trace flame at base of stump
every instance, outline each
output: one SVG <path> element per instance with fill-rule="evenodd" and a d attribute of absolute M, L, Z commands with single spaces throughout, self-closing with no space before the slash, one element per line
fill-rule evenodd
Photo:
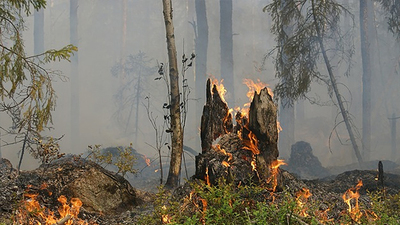
<path fill-rule="evenodd" d="M 276 161 L 279 154 L 277 146 L 278 138 L 277 113 L 277 106 L 273 101 L 272 97 L 265 88 L 258 92 L 254 92 L 253 98 L 247 116 L 240 112 L 235 115 L 236 125 L 233 125 L 232 120 L 233 116 L 227 105 L 222 99 L 219 93 L 216 85 L 211 85 L 211 81 L 207 80 L 207 95 L 206 104 L 203 109 L 201 129 L 202 153 L 196 156 L 196 167 L 195 178 L 202 179 L 211 184 L 217 184 L 220 178 L 225 178 L 226 181 L 244 185 L 253 183 L 258 184 L 267 183 L 276 172 L 277 168 L 273 168 L 272 164 Z"/>

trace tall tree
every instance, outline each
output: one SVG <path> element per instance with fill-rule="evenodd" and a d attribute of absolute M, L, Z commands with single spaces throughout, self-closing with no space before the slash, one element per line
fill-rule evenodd
<path fill-rule="evenodd" d="M 371 82 L 372 76 L 371 46 L 372 41 L 370 39 L 372 38 L 370 34 L 372 33 L 373 27 L 373 0 L 360 0 L 360 29 L 361 47 L 362 69 L 363 73 L 362 78 L 363 87 L 362 102 L 363 115 L 362 124 L 362 143 L 363 155 L 366 160 L 368 160 L 370 156 L 371 132 L 371 91 L 372 86 Z"/>
<path fill-rule="evenodd" d="M 343 13 L 350 13 L 343 6 L 332 0 L 320 1 L 313 0 L 297 2 L 298 1 L 287 1 L 287 4 L 282 5 L 280 0 L 276 0 L 264 8 L 270 12 L 274 23 L 272 27 L 272 31 L 275 35 L 278 43 L 277 50 L 277 55 L 275 65 L 277 69 L 277 77 L 286 82 L 279 82 L 275 88 L 275 92 L 279 97 L 287 98 L 292 102 L 306 95 L 310 89 L 310 85 L 313 80 L 318 80 L 328 84 L 332 94 L 332 99 L 335 99 L 342 115 L 347 130 L 356 156 L 361 165 L 363 161 L 355 139 L 352 126 L 348 112 L 343 103 L 343 99 L 339 92 L 329 57 L 325 46 L 328 45 L 337 50 L 336 55 L 341 55 L 347 57 L 345 49 L 349 46 L 341 42 L 347 39 L 345 39 L 338 28 L 340 17 Z M 322 74 L 318 69 L 317 63 L 321 56 L 321 54 L 328 76 Z M 293 29 L 290 36 L 286 33 L 282 31 L 282 26 L 287 26 L 293 24 Z M 285 54 L 287 61 L 282 61 L 282 54 Z"/>
<path fill-rule="evenodd" d="M 166 38 L 168 54 L 169 68 L 169 75 L 170 85 L 169 89 L 170 111 L 170 118 L 171 142 L 171 155 L 170 166 L 167 180 L 165 185 L 169 188 L 173 188 L 179 185 L 179 179 L 181 168 L 183 149 L 183 134 L 181 122 L 180 102 L 179 81 L 179 74 L 177 62 L 177 54 L 175 42 L 173 21 L 172 4 L 171 0 L 162 0 L 163 6 L 163 12 L 166 31 Z"/>
<path fill-rule="evenodd" d="M 44 69 L 44 65 L 52 61 L 69 60 L 71 54 L 78 49 L 71 44 L 59 50 L 48 50 L 30 56 L 26 53 L 23 42 L 22 35 L 25 28 L 25 24 L 24 17 L 31 15 L 32 10 L 40 10 L 46 6 L 45 0 L 24 0 L 16 1 L 6 0 L 0 2 L 1 15 L 0 20 L 0 69 L 1 73 L 0 84 L 0 112 L 6 112 L 13 124 L 11 129 L 0 126 L 0 129 L 14 136 L 14 144 L 22 142 L 29 146 L 32 153 L 38 152 L 34 148 L 34 142 L 33 138 L 41 138 L 40 134 L 52 121 L 51 114 L 55 107 L 56 96 L 55 91 L 52 86 L 52 82 L 59 73 Z"/>
<path fill-rule="evenodd" d="M 285 97 L 281 97 L 280 101 L 279 116 L 279 120 L 282 130 L 280 134 L 279 143 L 279 149 L 287 158 L 290 154 L 291 145 L 294 144 L 295 134 L 294 135 L 295 125 L 294 104 L 291 103 L 290 99 Z M 285 34 L 289 38 L 291 35 L 292 26 L 293 25 L 290 24 L 281 26 L 281 32 Z M 284 71 L 285 63 L 290 63 L 287 56 L 284 52 L 279 55 L 282 57 L 280 60 L 282 62 L 282 66 L 279 70 Z M 287 81 L 286 77 L 281 77 L 280 81 L 284 86 Z M 285 0 L 281 2 L 282 9 L 289 1 Z M 282 39 L 282 46 L 286 40 Z"/>
<path fill-rule="evenodd" d="M 75 54 L 71 59 L 71 69 L 70 73 L 71 91 L 71 149 L 78 149 L 80 140 L 79 130 L 79 126 L 80 122 L 79 113 L 80 108 L 79 105 L 79 71 L 78 58 L 78 54 Z M 78 0 L 70 0 L 70 41 L 73 45 L 78 47 L 79 40 L 78 37 L 78 6 L 79 8 Z"/>
<path fill-rule="evenodd" d="M 206 4 L 205 0 L 195 0 L 196 20 L 197 26 L 193 23 L 195 30 L 195 51 L 196 55 L 195 62 L 195 71 L 196 101 L 197 99 L 196 108 L 196 127 L 200 126 L 200 120 L 202 113 L 202 109 L 205 103 L 205 89 L 204 87 L 206 82 L 207 64 L 208 35 L 208 26 L 206 10 Z M 198 143 L 200 143 L 199 135 L 197 135 L 198 139 Z"/>
<path fill-rule="evenodd" d="M 220 37 L 221 59 L 221 77 L 224 81 L 224 85 L 229 92 L 229 93 L 226 99 L 228 103 L 228 106 L 233 107 L 235 106 L 234 78 L 233 59 L 233 42 L 232 19 L 233 5 L 232 0 L 220 0 Z"/>
<path fill-rule="evenodd" d="M 38 10 L 35 10 L 34 13 L 34 54 L 37 55 L 44 52 L 44 9 L 42 8 Z"/>

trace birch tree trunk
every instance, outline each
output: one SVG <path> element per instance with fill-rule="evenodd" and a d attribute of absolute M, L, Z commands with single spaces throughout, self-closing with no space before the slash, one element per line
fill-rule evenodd
<path fill-rule="evenodd" d="M 173 20 L 172 8 L 172 4 L 171 0 L 162 0 L 163 6 L 163 12 L 166 30 L 166 34 L 168 55 L 169 62 L 170 96 L 170 124 L 172 132 L 171 135 L 171 145 L 172 149 L 171 154 L 170 167 L 165 187 L 169 188 L 173 188 L 179 186 L 179 178 L 181 167 L 183 148 L 183 133 L 181 123 L 179 83 L 179 75 L 177 61 L 177 53 L 175 43 Z"/>

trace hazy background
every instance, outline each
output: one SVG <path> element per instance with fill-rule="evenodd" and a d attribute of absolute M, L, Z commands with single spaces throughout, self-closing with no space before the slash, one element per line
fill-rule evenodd
<path fill-rule="evenodd" d="M 131 54 L 136 55 L 141 51 L 150 59 L 149 66 L 157 66 L 157 62 L 167 62 L 165 30 L 162 11 L 162 4 L 160 0 L 127 0 L 126 43 L 123 47 L 123 0 L 86 0 L 79 2 L 78 14 L 79 56 L 79 87 L 71 87 L 70 81 L 55 80 L 54 85 L 58 97 L 56 110 L 53 114 L 53 129 L 46 133 L 55 137 L 64 136 L 60 142 L 62 152 L 78 154 L 86 151 L 88 145 L 100 144 L 105 147 L 114 146 L 128 146 L 131 142 L 137 151 L 149 157 L 154 157 L 157 153 L 148 145 L 154 145 L 154 132 L 148 120 L 143 105 L 146 96 L 150 96 L 151 110 L 158 118 L 158 122 L 162 122 L 162 106 L 166 100 L 165 84 L 161 81 L 155 81 L 156 73 L 143 78 L 143 90 L 140 96 L 139 115 L 133 113 L 128 124 L 129 110 L 117 120 L 116 114 L 118 106 L 114 97 L 119 87 L 127 81 L 111 75 L 111 68 Z M 258 79 L 272 87 L 277 83 L 272 58 L 263 58 L 276 44 L 270 32 L 271 17 L 261 9 L 270 2 L 266 0 L 233 0 L 233 44 L 236 105 L 241 106 L 248 101 L 245 94 L 248 89 L 242 82 L 243 78 Z M 379 50 L 373 53 L 375 68 L 373 74 L 372 124 L 371 159 L 384 159 L 397 160 L 390 157 L 391 152 L 390 139 L 390 124 L 388 118 L 394 113 L 400 116 L 399 92 L 400 78 L 398 73 L 399 47 L 392 35 L 387 32 L 385 22 L 381 21 L 378 30 Z M 311 104 L 305 99 L 302 106 L 296 105 L 296 122 L 295 139 L 309 142 L 315 154 L 324 166 L 343 165 L 354 162 L 355 158 L 344 124 L 337 126 L 343 145 L 335 134 L 329 139 L 330 134 L 334 126 L 338 111 L 330 102 L 326 86 L 314 84 L 309 95 L 318 99 L 324 106 Z M 336 70 L 337 80 L 348 87 L 340 85 L 340 90 L 349 102 L 349 109 L 358 128 L 357 140 L 360 147 L 362 110 L 361 105 L 362 90 L 358 20 L 358 1 L 348 1 L 354 12 L 356 23 L 354 36 L 355 54 L 350 78 L 343 76 L 343 70 Z M 45 49 L 60 48 L 70 43 L 69 26 L 69 0 L 49 0 L 45 12 Z M 196 20 L 194 0 L 173 0 L 176 45 L 178 49 L 178 59 L 184 53 L 189 56 L 194 50 L 194 30 L 189 21 Z M 207 76 L 220 77 L 219 17 L 219 1 L 206 1 L 209 32 L 208 61 Z M 184 144 L 200 152 L 200 144 L 195 140 L 199 132 L 199 124 L 195 123 L 194 113 L 196 101 L 192 100 L 190 104 Z M 26 19 L 27 30 L 24 34 L 25 44 L 28 54 L 33 54 L 33 15 Z M 21 146 L 2 146 L 2 156 L 11 160 L 15 167 Z M 79 88 L 79 118 L 71 118 L 71 93 Z M 61 70 L 67 78 L 71 76 L 69 62 L 47 64 L 48 68 Z M 71 121 L 79 119 L 79 140 L 72 140 Z M 26 155 L 23 165 L 24 170 L 35 168 L 37 164 Z M 190 86 L 194 89 L 194 68 L 186 71 Z M 282 158 L 288 158 L 290 149 L 279 149 Z M 1 123 L 6 125 L 8 117 L 1 114 Z M 349 18 L 341 22 L 345 25 L 351 23 Z M 134 126 L 139 126 L 136 134 Z M 10 137 L 2 136 L 3 141 Z M 138 125 L 134 122 L 137 115 Z M 195 98 L 193 89 L 191 97 Z M 341 121 L 341 115 L 336 121 Z M 324 66 L 320 69 L 324 73 Z"/>

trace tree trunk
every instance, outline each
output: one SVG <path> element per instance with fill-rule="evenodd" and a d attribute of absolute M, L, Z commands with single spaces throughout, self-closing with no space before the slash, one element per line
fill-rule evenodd
<path fill-rule="evenodd" d="M 181 167 L 183 148 L 183 133 L 181 123 L 179 83 L 179 77 L 177 61 L 177 55 L 174 36 L 173 16 L 172 11 L 172 4 L 171 0 L 162 0 L 163 4 L 163 11 L 166 30 L 167 48 L 168 52 L 169 66 L 170 92 L 170 124 L 172 132 L 171 135 L 171 145 L 172 149 L 171 154 L 170 167 L 166 183 L 166 187 L 171 188 L 177 187 L 179 184 L 179 178 Z"/>
<path fill-rule="evenodd" d="M 279 121 L 282 128 L 280 135 L 279 143 L 279 147 L 284 156 L 287 157 L 290 155 L 291 146 L 294 144 L 295 136 L 294 132 L 295 130 L 295 124 L 294 105 L 289 104 L 289 99 L 281 98 L 280 100 Z M 283 32 L 290 36 L 291 36 L 292 32 L 292 25 L 288 24 L 290 25 L 282 26 Z M 284 64 L 288 63 L 287 55 L 283 53 L 281 59 Z M 281 7 L 283 8 L 288 1 L 281 1 Z M 282 83 L 284 84 L 288 81 L 284 78 L 282 78 Z M 286 44 L 283 40 L 282 46 Z M 280 69 L 283 71 L 283 68 Z"/>
<path fill-rule="evenodd" d="M 207 99 L 203 111 L 201 129 L 202 149 L 202 153 L 196 156 L 196 168 L 195 177 L 204 180 L 211 185 L 218 184 L 220 178 L 225 178 L 227 182 L 232 182 L 244 185 L 254 183 L 264 184 L 270 179 L 272 163 L 276 161 L 279 154 L 277 146 L 278 134 L 276 123 L 277 113 L 277 106 L 273 101 L 266 88 L 255 94 L 249 110 L 248 117 L 244 116 L 240 113 L 235 115 L 236 124 L 234 127 L 232 121 L 233 116 L 229 111 L 227 104 L 222 100 L 215 85 L 212 85 L 210 80 L 208 80 L 206 90 Z M 219 140 L 217 145 L 212 145 L 216 140 Z"/>
<path fill-rule="evenodd" d="M 362 81 L 363 84 L 362 101 L 363 116 L 362 121 L 362 142 L 363 156 L 367 161 L 370 157 L 371 130 L 371 85 L 372 69 L 370 49 L 371 45 L 370 36 L 372 29 L 371 25 L 373 20 L 371 17 L 371 13 L 373 9 L 373 2 L 370 0 L 366 1 L 364 0 L 360 0 L 360 28 L 361 46 L 362 66 L 363 70 Z"/>
<path fill-rule="evenodd" d="M 224 79 L 224 85 L 228 92 L 227 96 L 225 97 L 229 106 L 235 106 L 234 80 L 233 63 L 233 43 L 232 20 L 232 0 L 220 0 L 220 37 L 221 59 L 221 80 Z"/>
<path fill-rule="evenodd" d="M 79 126 L 80 122 L 79 113 L 79 73 L 78 56 L 78 52 L 74 52 L 76 53 L 71 57 L 71 69 L 70 73 L 71 89 L 71 149 L 78 149 L 80 143 Z M 70 0 L 70 41 L 74 46 L 78 47 L 79 42 L 78 35 L 78 0 Z"/>
<path fill-rule="evenodd" d="M 44 52 L 44 9 L 42 8 L 37 11 L 36 9 L 34 12 L 34 55 L 36 55 L 40 54 Z"/>
<path fill-rule="evenodd" d="M 350 139 L 356 156 L 360 165 L 361 166 L 362 166 L 363 160 L 361 155 L 353 133 L 348 114 L 348 112 L 344 107 L 344 105 L 340 94 L 338 89 L 336 80 L 334 76 L 330 62 L 326 53 L 319 25 L 317 23 L 317 16 L 315 12 L 314 0 L 312 2 L 312 8 L 313 12 L 315 29 L 316 31 L 319 44 L 329 76 L 334 93 L 338 102 L 339 108 L 341 112 L 344 121 L 349 134 Z"/>
<path fill-rule="evenodd" d="M 208 25 L 206 11 L 206 5 L 205 0 L 196 0 L 195 3 L 196 16 L 197 26 L 197 30 L 195 40 L 195 51 L 196 55 L 195 62 L 195 72 L 196 100 L 197 98 L 196 107 L 196 127 L 199 127 L 202 109 L 205 103 L 205 92 L 203 87 L 206 82 L 207 64 L 207 59 L 208 37 Z M 199 141 L 196 143 L 200 143 L 199 139 L 196 139 Z"/>

